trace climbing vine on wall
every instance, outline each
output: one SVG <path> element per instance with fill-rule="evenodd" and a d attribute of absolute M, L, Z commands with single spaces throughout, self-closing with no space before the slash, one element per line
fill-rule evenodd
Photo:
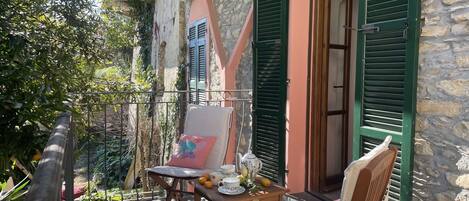
<path fill-rule="evenodd" d="M 180 93 L 177 96 L 177 100 L 176 109 L 177 113 L 178 111 L 179 121 L 178 129 L 181 134 L 183 131 L 183 127 L 184 123 L 187 104 L 187 100 L 186 93 Z M 175 86 L 178 91 L 183 91 L 187 90 L 186 72 L 187 66 L 186 64 L 180 64 L 178 68 L 178 72 L 177 79 L 175 85 L 177 86 Z"/>
<path fill-rule="evenodd" d="M 129 0 L 128 3 L 131 9 L 131 14 L 137 22 L 137 28 L 138 44 L 141 48 L 140 50 L 140 54 L 142 61 L 141 67 L 144 69 L 151 65 L 151 48 L 153 32 L 154 26 L 153 27 L 154 5 L 154 0 Z"/>

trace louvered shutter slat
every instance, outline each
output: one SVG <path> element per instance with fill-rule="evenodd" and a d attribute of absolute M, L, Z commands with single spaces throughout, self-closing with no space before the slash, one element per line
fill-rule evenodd
<path fill-rule="evenodd" d="M 197 50 L 197 39 L 196 41 L 197 27 L 192 25 L 189 29 L 188 37 L 189 43 L 189 88 L 190 92 L 189 97 L 189 102 L 196 102 L 197 99 L 195 91 L 196 91 L 197 87 L 196 88 L 197 82 L 197 68 L 198 64 L 197 59 L 198 59 Z"/>
<path fill-rule="evenodd" d="M 207 100 L 205 91 L 206 87 L 206 38 L 206 21 L 204 20 L 197 25 L 197 37 L 198 45 L 197 43 L 198 55 L 198 65 L 197 80 L 198 78 L 197 85 L 198 85 L 197 90 L 197 98 L 198 104 L 205 105 Z"/>
<path fill-rule="evenodd" d="M 205 104 L 206 98 L 205 92 L 206 88 L 206 50 L 206 37 L 207 27 L 206 20 L 202 19 L 195 22 L 189 29 L 188 37 L 189 41 L 189 57 L 190 61 L 189 86 L 190 92 L 189 99 L 190 103 Z"/>
<path fill-rule="evenodd" d="M 288 6 L 286 0 L 255 0 L 254 60 L 254 96 L 253 105 L 254 109 L 253 134 L 253 151 L 263 162 L 263 167 L 260 174 L 280 184 L 284 184 L 285 164 L 285 111 L 286 89 L 286 33 L 287 17 L 286 13 Z"/>
<path fill-rule="evenodd" d="M 412 142 L 414 129 L 415 107 L 416 75 L 418 46 L 419 1 L 411 0 L 360 0 L 358 26 L 363 29 L 358 32 L 357 49 L 357 69 L 354 128 L 354 159 L 357 159 L 381 143 L 387 135 L 393 136 L 393 145 L 399 149 L 398 155 L 391 178 L 390 196 L 389 200 L 411 200 L 412 170 L 413 157 Z"/>

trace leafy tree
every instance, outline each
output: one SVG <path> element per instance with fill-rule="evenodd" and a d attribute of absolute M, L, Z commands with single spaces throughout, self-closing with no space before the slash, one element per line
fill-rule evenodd
<path fill-rule="evenodd" d="M 0 6 L 0 160 L 4 161 L 14 155 L 17 159 L 29 161 L 36 149 L 42 150 L 58 113 L 67 109 L 65 102 L 68 98 L 69 92 L 84 91 L 93 77 L 94 69 L 104 56 L 100 50 L 104 42 L 101 37 L 100 18 L 92 0 L 1 0 Z M 0 181 L 4 179 L 7 173 L 0 168 Z"/>
<path fill-rule="evenodd" d="M 101 16 L 103 23 L 103 34 L 105 50 L 109 61 L 106 66 L 112 65 L 120 68 L 128 72 L 131 65 L 133 50 L 134 45 L 135 47 L 134 36 L 136 35 L 135 26 L 135 20 L 121 11 L 117 10 L 113 7 L 107 7 L 103 6 L 101 9 Z"/>

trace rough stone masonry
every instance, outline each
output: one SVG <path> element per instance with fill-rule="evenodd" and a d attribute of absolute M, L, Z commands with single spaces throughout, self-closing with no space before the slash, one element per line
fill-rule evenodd
<path fill-rule="evenodd" d="M 228 57 L 231 55 L 237 41 L 241 32 L 250 8 L 253 4 L 252 0 L 239 0 L 235 1 L 231 0 L 214 0 L 214 5 L 217 11 L 219 22 L 218 22 L 224 47 Z M 239 151 L 243 153 L 247 152 L 252 132 L 251 126 L 252 122 L 250 103 L 239 101 L 233 104 L 236 114 L 236 128 L 238 128 L 238 136 L 242 132 L 239 140 Z M 235 85 L 236 89 L 252 89 L 253 71 L 252 50 L 249 42 L 245 48 L 239 65 L 236 72 L 235 79 Z M 215 53 L 212 43 L 211 48 L 210 77 L 210 84 L 212 90 L 220 89 L 221 82 L 220 73 L 220 69 L 215 64 L 214 59 Z M 243 92 L 241 93 L 234 93 L 233 95 L 239 99 L 250 99 L 250 93 Z"/>
<path fill-rule="evenodd" d="M 440 201 L 450 200 L 469 201 L 469 0 L 422 0 L 422 17 L 424 21 L 420 41 L 419 65 L 417 99 L 417 112 L 415 142 L 414 175 L 414 181 L 413 200 Z"/>

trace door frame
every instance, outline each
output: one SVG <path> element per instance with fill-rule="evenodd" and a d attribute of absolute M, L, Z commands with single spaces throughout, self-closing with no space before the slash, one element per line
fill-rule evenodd
<path fill-rule="evenodd" d="M 307 149 L 308 153 L 306 156 L 307 165 L 306 192 L 318 192 L 325 189 L 321 189 L 326 185 L 326 178 L 325 178 L 327 158 L 327 146 L 321 146 L 327 143 L 327 116 L 328 78 L 329 52 L 330 47 L 329 43 L 330 23 L 330 0 L 327 1 L 315 1 L 311 11 L 312 14 L 310 22 L 310 34 L 311 40 L 310 65 L 308 71 L 308 98 L 307 103 L 308 113 L 307 118 L 308 120 L 307 125 L 308 145 Z M 346 22 L 345 45 L 348 49 L 344 51 L 344 75 L 349 78 L 344 77 L 344 89 L 348 89 L 350 85 L 351 48 L 351 33 L 353 6 L 353 0 L 347 0 L 346 14 L 347 18 Z M 343 101 L 344 112 L 343 116 L 343 133 L 348 134 L 349 102 L 349 90 L 345 90 Z M 343 140 L 344 144 L 342 156 L 342 170 L 347 166 L 348 148 L 348 135 L 343 135 Z"/>

